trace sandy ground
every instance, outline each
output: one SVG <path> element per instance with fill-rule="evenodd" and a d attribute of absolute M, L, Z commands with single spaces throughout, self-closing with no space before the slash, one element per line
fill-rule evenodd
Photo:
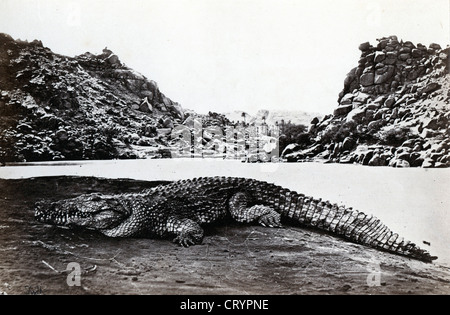
<path fill-rule="evenodd" d="M 91 231 L 75 231 L 44 225 L 33 220 L 33 204 L 38 198 L 58 199 L 72 197 L 80 193 L 95 192 L 111 193 L 137 191 L 160 183 L 128 180 L 106 180 L 89 177 L 41 177 L 29 179 L 0 180 L 0 292 L 8 294 L 276 294 L 450 294 L 450 268 L 438 263 L 428 264 L 347 242 L 333 236 L 297 226 L 287 225 L 279 230 L 248 225 L 230 224 L 207 228 L 203 244 L 188 248 L 181 248 L 167 240 L 139 239 L 111 239 Z M 71 262 L 80 267 L 79 284 L 74 276 Z"/>

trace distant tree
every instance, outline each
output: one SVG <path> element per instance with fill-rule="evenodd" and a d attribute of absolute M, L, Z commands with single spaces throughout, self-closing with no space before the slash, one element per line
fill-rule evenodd
<path fill-rule="evenodd" d="M 297 125 L 293 124 L 287 124 L 283 129 L 279 138 L 279 144 L 280 152 L 283 152 L 287 145 L 294 143 L 298 144 L 304 149 L 312 143 L 311 136 L 307 131 L 307 127 L 301 124 Z"/>
<path fill-rule="evenodd" d="M 398 128 L 393 128 L 385 131 L 379 132 L 376 136 L 376 137 L 382 145 L 383 144 L 393 146 L 399 146 L 405 141 L 409 139 L 410 139 L 410 129 L 406 127 L 396 127 Z"/>
<path fill-rule="evenodd" d="M 343 142 L 347 137 L 351 137 L 362 142 L 373 144 L 379 140 L 375 135 L 374 137 L 375 131 L 367 130 L 367 127 L 359 125 L 353 121 L 349 121 L 339 125 L 336 125 L 323 132 L 320 136 L 320 141 L 322 144 L 335 143 Z M 389 140 L 393 138 L 388 136 Z"/>

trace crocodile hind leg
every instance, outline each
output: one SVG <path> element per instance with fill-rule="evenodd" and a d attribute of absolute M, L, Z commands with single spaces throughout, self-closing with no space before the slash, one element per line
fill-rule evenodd
<path fill-rule="evenodd" d="M 184 218 L 171 217 L 167 220 L 166 227 L 166 232 L 175 235 L 173 242 L 185 247 L 189 247 L 191 245 L 200 244 L 202 241 L 204 232 L 200 225 L 196 222 L 190 219 Z"/>
<path fill-rule="evenodd" d="M 260 224 L 264 226 L 275 227 L 281 227 L 280 218 L 280 214 L 270 207 L 262 205 L 255 205 L 247 208 L 248 203 L 248 199 L 246 193 L 237 193 L 231 197 L 229 201 L 229 210 L 231 215 L 235 220 L 239 222 L 248 223 L 256 221 Z"/>

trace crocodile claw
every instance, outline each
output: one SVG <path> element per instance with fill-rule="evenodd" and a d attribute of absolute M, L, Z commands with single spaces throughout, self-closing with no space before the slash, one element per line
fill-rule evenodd
<path fill-rule="evenodd" d="M 197 244 L 195 240 L 192 238 L 188 236 L 184 235 L 180 235 L 176 237 L 173 240 L 174 243 L 178 244 L 183 247 L 188 247 L 192 245 L 196 245 Z"/>
<path fill-rule="evenodd" d="M 279 214 L 275 212 L 272 212 L 261 216 L 258 220 L 258 223 L 262 225 L 262 226 L 275 227 L 282 227 L 282 225 L 280 221 L 280 214 Z"/>

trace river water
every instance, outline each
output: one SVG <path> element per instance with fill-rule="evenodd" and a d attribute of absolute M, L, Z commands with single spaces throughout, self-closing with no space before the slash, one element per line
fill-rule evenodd
<path fill-rule="evenodd" d="M 44 162 L 21 164 L 12 166 L 0 167 L 0 179 L 13 179 L 46 176 L 91 176 L 107 178 L 124 178 L 153 181 L 158 180 L 174 180 L 210 176 L 228 176 L 247 177 L 272 182 L 295 191 L 348 206 L 378 217 L 395 232 L 410 240 L 439 257 L 438 262 L 450 266 L 450 192 L 450 169 L 395 168 L 354 165 L 310 163 L 256 163 L 250 164 L 232 160 L 210 159 L 154 159 L 150 160 L 129 160 Z M 432 245 L 423 244 L 424 240 Z"/>

